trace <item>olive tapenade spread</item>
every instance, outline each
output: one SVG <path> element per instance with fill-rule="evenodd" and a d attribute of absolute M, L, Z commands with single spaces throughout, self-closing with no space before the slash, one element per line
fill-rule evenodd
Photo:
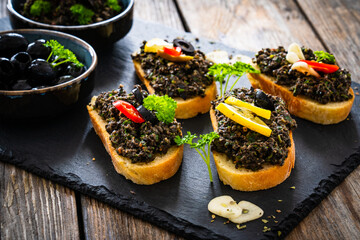
<path fill-rule="evenodd" d="M 206 88 L 213 83 L 213 78 L 207 76 L 208 68 L 213 64 L 205 59 L 205 54 L 199 50 L 195 50 L 193 59 L 186 62 L 171 62 L 159 56 L 155 53 L 148 53 L 144 52 L 144 47 L 147 41 L 144 41 L 139 53 L 132 55 L 132 59 L 140 63 L 145 74 L 145 78 L 150 81 L 150 85 L 154 88 L 156 95 L 167 95 L 172 98 L 177 97 L 183 98 L 184 100 L 196 96 L 204 97 Z"/>
<path fill-rule="evenodd" d="M 320 78 L 310 75 L 305 75 L 305 74 L 295 70 L 291 70 L 292 64 L 286 60 L 287 51 L 281 46 L 276 49 L 263 49 L 258 52 L 255 57 L 255 61 L 260 68 L 262 73 L 275 78 L 275 83 L 281 85 L 287 86 L 294 96 L 303 95 L 308 97 L 320 103 L 325 104 L 331 102 L 337 102 L 349 100 L 353 97 L 349 92 L 349 90 L 351 83 L 351 75 L 346 69 L 340 69 L 334 73 L 328 74 L 317 72 L 320 74 Z M 307 48 L 302 47 L 302 51 L 305 57 L 305 60 L 317 60 L 317 56 L 315 56 L 312 50 Z M 324 63 L 328 63 L 325 58 Z"/>
<path fill-rule="evenodd" d="M 119 155 L 129 158 L 134 163 L 145 162 L 143 163 L 152 162 L 158 153 L 166 153 L 170 147 L 176 145 L 174 139 L 177 135 L 181 136 L 181 125 L 175 121 L 169 124 L 161 122 L 154 124 L 148 121 L 140 124 L 132 122 L 132 121 L 122 114 L 113 106 L 113 102 L 119 100 L 123 100 L 131 103 L 134 107 L 138 107 L 140 105 L 137 101 L 133 93 L 126 94 L 126 93 L 121 84 L 119 89 L 101 93 L 97 98 L 95 102 L 94 108 L 98 113 L 106 122 L 106 130 L 110 135 L 110 139 L 114 147 Z M 147 91 L 141 91 L 145 98 L 147 95 Z M 141 89 L 140 86 L 135 86 L 137 87 Z"/>
<path fill-rule="evenodd" d="M 225 116 L 216 109 L 215 113 L 218 124 L 218 133 L 220 137 L 212 142 L 211 149 L 220 153 L 225 153 L 233 162 L 236 168 L 245 168 L 255 171 L 263 168 L 263 164 L 282 165 L 287 157 L 288 153 L 288 149 L 291 145 L 291 141 L 289 135 L 289 131 L 296 128 L 296 123 L 285 108 L 285 104 L 281 98 L 264 94 L 272 105 L 271 117 L 269 120 L 260 117 L 272 131 L 271 137 L 266 137 L 239 124 Z M 243 89 L 235 89 L 225 94 L 225 97 L 212 102 L 213 109 L 228 97 L 232 96 L 245 102 L 254 103 L 258 91 L 251 89 Z"/>

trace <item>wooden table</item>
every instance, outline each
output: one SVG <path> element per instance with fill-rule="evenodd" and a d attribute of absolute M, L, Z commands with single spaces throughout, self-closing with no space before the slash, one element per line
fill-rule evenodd
<path fill-rule="evenodd" d="M 163 24 L 181 30 L 189 31 L 198 36 L 211 38 L 236 48 L 253 51 L 266 47 L 287 46 L 294 41 L 314 49 L 325 50 L 333 53 L 341 65 L 351 70 L 353 81 L 360 83 L 360 0 L 275 0 L 271 1 L 261 0 L 254 1 L 188 0 L 136 0 L 134 17 Z M 96 200 L 22 170 L 12 165 L 0 162 L 0 220 L 1 232 L 0 239 L 118 239 L 182 239 L 173 234 L 111 207 Z M 360 239 L 360 168 L 358 168 L 316 208 L 290 233 L 287 239 Z M 0 0 L 0 17 L 6 16 L 6 0 Z"/>

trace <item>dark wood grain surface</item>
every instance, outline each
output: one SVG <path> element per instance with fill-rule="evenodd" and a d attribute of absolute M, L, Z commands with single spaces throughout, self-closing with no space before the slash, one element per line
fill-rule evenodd
<path fill-rule="evenodd" d="M 181 30 L 190 31 L 200 37 L 208 37 L 240 49 L 255 51 L 264 47 L 285 46 L 295 41 L 315 49 L 324 49 L 335 54 L 340 64 L 351 70 L 353 81 L 360 83 L 360 71 L 358 66 L 360 50 L 360 2 L 355 0 L 306 0 L 296 1 L 276 0 L 272 1 L 260 0 L 256 1 L 186 0 L 137 0 L 135 6 L 135 17 L 141 19 L 159 23 Z M 167 239 L 182 239 L 173 234 L 93 199 L 19 169 L 11 165 L 0 162 L 0 239 Z M 316 208 L 291 232 L 287 239 L 359 239 L 360 231 L 360 168 L 357 168 Z M 6 16 L 6 0 L 0 0 L 0 17 Z"/>

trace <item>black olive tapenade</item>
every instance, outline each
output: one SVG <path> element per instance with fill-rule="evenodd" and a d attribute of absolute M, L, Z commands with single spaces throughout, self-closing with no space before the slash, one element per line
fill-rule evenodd
<path fill-rule="evenodd" d="M 205 97 L 205 89 L 213 83 L 213 79 L 207 75 L 208 69 L 212 64 L 212 63 L 205 59 L 205 54 L 199 50 L 195 50 L 193 59 L 186 62 L 171 62 L 159 56 L 155 53 L 148 53 L 144 52 L 144 47 L 147 41 L 144 41 L 139 53 L 132 55 L 132 59 L 140 63 L 145 74 L 145 78 L 150 82 L 150 85 L 155 89 L 155 94 L 162 96 L 163 95 L 167 95 L 172 98 L 179 97 L 185 100 L 197 96 Z"/>
<path fill-rule="evenodd" d="M 337 102 L 349 100 L 353 97 L 349 92 L 349 89 L 351 85 L 351 75 L 346 69 L 340 69 L 334 73 L 328 74 L 318 72 L 321 77 L 317 78 L 311 75 L 307 75 L 295 70 L 291 70 L 292 64 L 287 61 L 286 58 L 287 53 L 283 47 L 279 47 L 276 49 L 271 49 L 269 48 L 260 50 L 256 55 L 254 60 L 259 67 L 262 73 L 275 78 L 275 83 L 281 85 L 287 86 L 294 96 L 303 95 L 308 97 L 320 103 L 325 104 L 331 102 Z M 311 49 L 305 48 L 303 46 L 302 51 L 306 60 L 318 60 Z M 325 59 L 324 63 L 328 63 Z"/>
<path fill-rule="evenodd" d="M 218 133 L 220 137 L 212 141 L 211 150 L 226 154 L 234 163 L 236 168 L 245 168 L 255 171 L 263 168 L 263 164 L 282 165 L 287 157 L 288 153 L 288 149 L 291 145 L 289 131 L 296 128 L 296 123 L 285 108 L 285 104 L 281 98 L 269 95 L 267 95 L 269 99 L 274 104 L 274 109 L 271 113 L 271 118 L 268 120 L 260 117 L 272 131 L 270 137 L 264 136 L 241 125 L 230 119 L 214 108 L 222 102 L 228 97 L 231 96 L 246 102 L 253 103 L 256 95 L 256 90 L 243 88 L 241 89 L 234 89 L 223 96 L 225 97 L 212 102 L 212 106 L 215 111 L 215 115 L 218 123 Z"/>
<path fill-rule="evenodd" d="M 106 122 L 106 130 L 110 135 L 110 139 L 114 147 L 119 155 L 129 158 L 134 163 L 145 162 L 143 163 L 151 162 L 156 156 L 156 154 L 161 154 L 166 153 L 171 146 L 175 146 L 174 138 L 179 135 L 181 137 L 181 125 L 175 121 L 169 124 L 161 122 L 154 124 L 148 121 L 141 123 L 135 123 L 122 114 L 113 106 L 113 102 L 119 100 L 123 100 L 132 104 L 135 108 L 140 106 L 133 93 L 127 94 L 121 85 L 119 89 L 101 93 L 97 98 L 95 102 L 94 107 L 98 113 Z M 145 98 L 149 94 L 145 91 L 141 91 Z M 141 89 L 139 85 L 137 87 Z"/>

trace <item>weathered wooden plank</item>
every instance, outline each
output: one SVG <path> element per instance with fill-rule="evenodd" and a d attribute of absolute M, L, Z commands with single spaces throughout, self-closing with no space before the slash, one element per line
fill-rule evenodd
<path fill-rule="evenodd" d="M 192 33 L 219 41 L 236 48 L 257 51 L 265 47 L 275 47 L 279 45 L 287 46 L 294 41 L 316 49 L 322 49 L 321 42 L 318 40 L 305 19 L 294 2 L 283 0 L 274 1 L 260 0 L 256 1 L 246 0 L 232 0 L 226 1 L 216 0 L 212 1 L 202 0 L 195 1 L 191 0 L 177 0 L 179 7 Z"/>
<path fill-rule="evenodd" d="M 339 63 L 344 67 L 351 70 L 353 80 L 360 83 L 360 70 L 359 66 L 360 56 L 360 1 L 353 1 L 347 0 L 337 1 L 319 0 L 315 1 L 307 0 L 302 0 L 298 2 L 303 11 L 311 22 L 314 28 L 318 33 L 323 42 L 327 47 L 336 57 Z"/>
<path fill-rule="evenodd" d="M 148 21 L 159 23 L 169 26 L 179 30 L 184 30 L 184 28 L 177 12 L 173 0 L 142 0 L 140 1 L 135 1 L 134 12 L 134 17 Z"/>
<path fill-rule="evenodd" d="M 81 196 L 81 202 L 83 214 L 84 230 L 85 238 L 88 239 L 142 239 L 182 239 L 167 231 L 157 227 L 142 220 L 136 218 L 129 214 L 120 211 L 87 196 Z M 173 1 L 169 0 L 143 0 L 141 1 L 135 1 L 134 17 L 144 20 L 163 24 L 179 30 L 184 30 L 183 26 L 180 19 Z"/>
<path fill-rule="evenodd" d="M 20 169 L 12 165 L 0 162 L 0 230 L 0 239 L 75 239 L 79 238 L 78 220 L 77 219 L 75 195 L 73 191 L 36 176 Z"/>
<path fill-rule="evenodd" d="M 83 217 L 84 221 L 85 237 L 87 239 L 121 239 L 125 240 L 136 239 L 162 240 L 169 239 L 183 239 L 173 234 L 168 232 L 140 219 L 135 218 L 131 215 L 127 214 L 91 198 L 85 196 L 81 198 L 81 204 L 84 210 Z"/>

